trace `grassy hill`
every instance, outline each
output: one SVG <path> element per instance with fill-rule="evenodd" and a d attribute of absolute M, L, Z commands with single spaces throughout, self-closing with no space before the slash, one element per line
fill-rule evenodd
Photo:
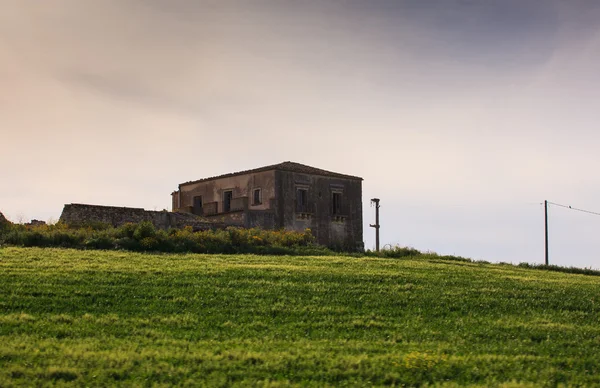
<path fill-rule="evenodd" d="M 340 257 L 294 257 L 238 255 L 177 255 L 28 248 L 1 248 L 0 253 L 0 386 L 69 383 L 78 385 L 163 384 L 226 386 L 423 385 L 538 386 L 542 385 L 600 385 L 600 277 L 543 271 L 510 266 L 447 261 L 428 255 L 415 259 L 392 259 Z"/>

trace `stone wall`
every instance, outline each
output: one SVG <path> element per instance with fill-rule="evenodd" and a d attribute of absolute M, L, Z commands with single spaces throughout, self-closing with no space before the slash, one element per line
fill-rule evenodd
<path fill-rule="evenodd" d="M 225 224 L 210 220 L 187 213 L 182 213 L 163 211 L 150 211 L 139 208 L 120 207 L 80 204 L 66 204 L 63 210 L 60 218 L 60 222 L 71 224 L 81 224 L 99 222 L 115 226 L 119 226 L 126 223 L 137 223 L 145 221 L 152 222 L 158 229 L 180 228 L 191 226 L 195 230 L 202 230 L 220 228 L 224 228 Z"/>
<path fill-rule="evenodd" d="M 245 227 L 250 228 L 260 228 L 269 230 L 276 229 L 276 224 L 275 215 L 274 211 L 261 211 L 259 210 L 255 211 L 251 210 L 246 212 Z"/>
<path fill-rule="evenodd" d="M 26 223 L 23 225 L 31 227 L 40 226 L 46 225 L 46 222 L 42 220 L 39 220 L 33 219 L 28 223 Z"/>
<path fill-rule="evenodd" d="M 330 247 L 361 251 L 363 247 L 362 202 L 362 181 L 358 179 L 351 179 L 299 173 L 284 171 L 276 171 L 276 195 L 278 200 L 275 218 L 277 227 L 282 227 L 288 230 L 302 231 L 309 227 L 318 243 Z M 296 198 L 297 188 L 305 188 L 307 192 L 305 211 L 299 212 L 297 208 Z M 333 214 L 332 197 L 333 193 L 341 193 L 341 204 L 337 214 Z"/>
<path fill-rule="evenodd" d="M 220 213 L 212 215 L 205 215 L 205 217 L 213 221 L 222 223 L 229 226 L 246 227 L 246 211 L 229 211 L 231 212 Z"/>

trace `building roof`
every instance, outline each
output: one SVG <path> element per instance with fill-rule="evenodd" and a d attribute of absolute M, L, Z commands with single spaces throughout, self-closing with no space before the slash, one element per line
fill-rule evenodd
<path fill-rule="evenodd" d="M 335 178 L 358 180 L 363 180 L 363 178 L 329 171 L 290 161 L 286 161 L 281 163 L 258 168 L 230 173 L 186 182 L 179 185 L 180 186 L 203 182 L 212 180 L 256 173 L 274 170 L 292 172 L 300 173 L 304 174 L 317 175 Z"/>

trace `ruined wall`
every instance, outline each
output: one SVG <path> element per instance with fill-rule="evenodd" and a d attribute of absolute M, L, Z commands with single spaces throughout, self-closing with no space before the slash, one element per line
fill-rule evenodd
<path fill-rule="evenodd" d="M 277 223 L 286 229 L 300 231 L 310 227 L 318 243 L 331 247 L 339 247 L 351 250 L 361 250 L 363 246 L 362 203 L 362 181 L 358 179 L 337 178 L 283 171 L 278 171 L 276 177 L 276 186 L 278 202 L 276 208 L 276 217 Z M 300 187 L 307 189 L 307 198 L 308 208 L 305 213 L 296 213 L 296 190 Z M 333 214 L 332 197 L 334 192 L 342 192 L 342 200 L 339 214 Z"/>
<path fill-rule="evenodd" d="M 250 228 L 260 228 L 269 230 L 276 229 L 275 211 L 253 211 L 251 210 L 246 212 L 245 227 Z"/>
<path fill-rule="evenodd" d="M 172 197 L 172 211 L 175 211 L 179 209 L 180 208 L 179 201 L 179 192 L 177 191 L 175 191 L 171 193 Z"/>
<path fill-rule="evenodd" d="M 222 213 L 210 215 L 204 217 L 212 221 L 221 223 L 225 225 L 230 226 L 246 227 L 246 211 L 230 211 L 232 212 Z"/>
<path fill-rule="evenodd" d="M 185 213 L 175 213 L 164 211 L 150 211 L 139 208 L 118 207 L 82 204 L 66 204 L 64 208 L 59 221 L 69 224 L 83 224 L 93 222 L 99 222 L 117 226 L 127 223 L 137 223 L 145 221 L 152 222 L 156 227 L 161 229 L 176 228 L 182 228 L 186 226 L 191 226 L 196 230 L 200 230 L 226 227 L 223 224 L 198 217 L 194 215 Z"/>
<path fill-rule="evenodd" d="M 226 213 L 221 213 L 205 217 L 211 220 L 225 224 L 225 225 L 236 226 L 247 228 L 259 228 L 267 230 L 271 230 L 276 229 L 275 212 L 268 210 L 246 210 L 242 211 L 233 211 Z"/>

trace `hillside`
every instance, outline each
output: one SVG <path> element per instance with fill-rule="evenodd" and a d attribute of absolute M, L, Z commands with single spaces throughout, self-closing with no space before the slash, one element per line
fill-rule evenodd
<path fill-rule="evenodd" d="M 391 259 L 339 257 L 299 257 L 232 255 L 157 255 L 119 252 L 26 248 L 0 248 L 0 386 L 73 382 L 78 385 L 151 384 L 182 384 L 219 386 L 252 385 L 420 385 L 424 384 L 467 385 L 600 385 L 600 277 L 542 271 L 510 266 L 448 261 L 426 256 L 418 259 Z"/>

